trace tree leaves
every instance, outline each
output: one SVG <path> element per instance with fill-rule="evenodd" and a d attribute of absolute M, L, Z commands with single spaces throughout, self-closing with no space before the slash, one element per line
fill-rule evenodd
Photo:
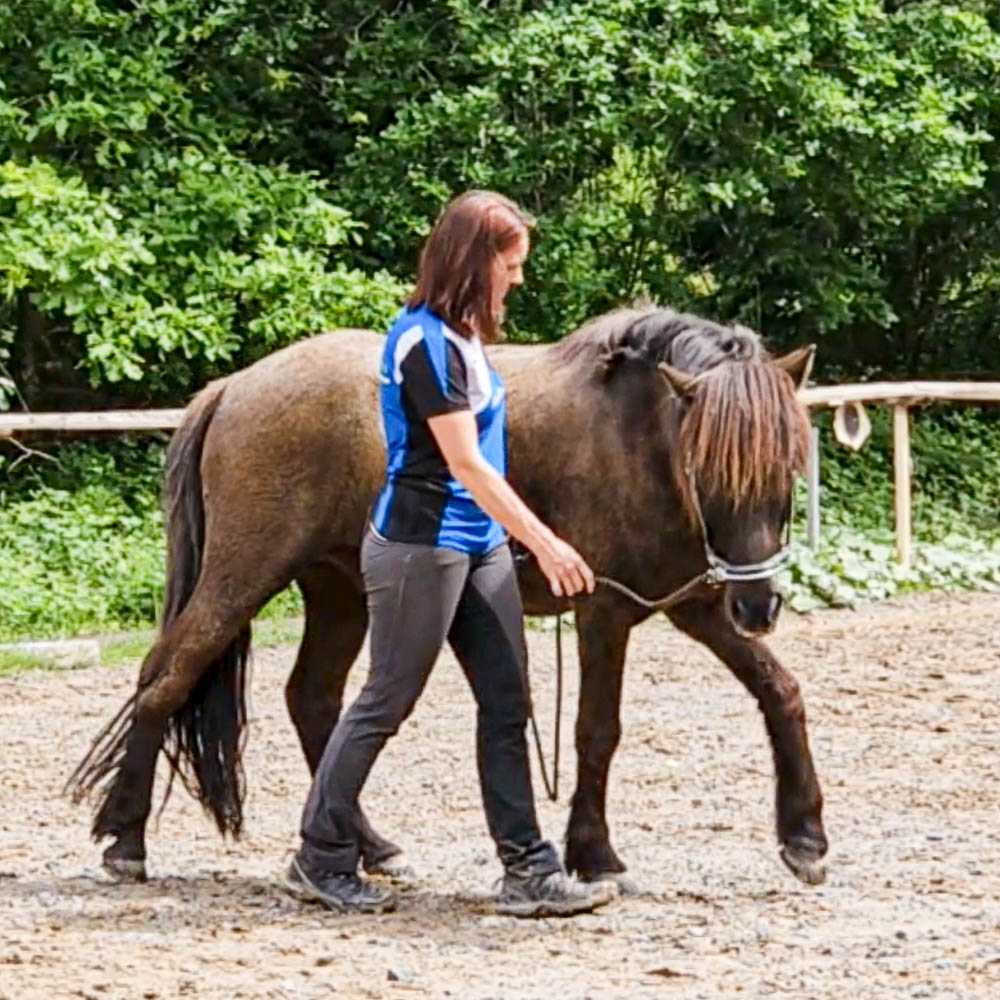
<path fill-rule="evenodd" d="M 224 81 L 213 75 L 212 46 L 232 47 L 231 30 L 245 24 L 247 12 L 192 0 L 163 0 L 127 11 L 99 3 L 21 2 L 0 16 L 0 50 L 9 69 L 0 110 L 0 301 L 28 292 L 34 305 L 80 341 L 77 352 L 93 383 L 143 382 L 133 393 L 140 398 L 183 398 L 202 380 L 323 327 L 368 323 L 384 325 L 397 307 L 403 286 L 382 271 L 366 274 L 342 264 L 358 234 L 358 223 L 330 200 L 326 187 L 312 173 L 252 159 L 253 132 L 245 108 L 227 109 Z M 50 380 L 66 376 L 62 367 L 42 373 Z M 66 353 L 46 344 L 48 355 Z"/>
<path fill-rule="evenodd" d="M 1000 365 L 997 333 L 1000 175 L 994 137 L 1000 127 L 1000 39 L 988 5 L 864 0 L 650 0 L 371 2 L 160 0 L 123 6 L 95 0 L 19 0 L 0 11 L 0 162 L 8 167 L 0 213 L 0 329 L 14 329 L 13 295 L 27 291 L 60 337 L 76 337 L 71 356 L 97 385 L 138 380 L 128 395 L 137 401 L 181 399 L 201 381 L 321 326 L 387 322 L 412 274 L 420 242 L 446 198 L 467 186 L 498 187 L 540 217 L 527 284 L 511 301 L 512 332 L 524 338 L 555 337 L 597 312 L 638 294 L 762 328 L 776 347 L 816 338 L 826 378 L 852 371 L 963 372 Z M 65 363 L 41 371 L 42 382 L 70 377 Z"/>

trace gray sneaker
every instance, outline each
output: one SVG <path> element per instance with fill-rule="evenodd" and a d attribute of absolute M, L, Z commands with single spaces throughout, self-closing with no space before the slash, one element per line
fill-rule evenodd
<path fill-rule="evenodd" d="M 539 918 L 553 916 L 568 916 L 592 911 L 610 902 L 617 894 L 617 886 L 611 882 L 582 883 L 561 871 L 557 871 L 542 875 L 521 874 L 508 871 L 504 875 L 500 893 L 496 902 L 496 913 L 523 918 Z"/>
<path fill-rule="evenodd" d="M 345 913 L 362 913 L 375 914 L 392 911 L 396 905 L 396 896 L 389 890 L 361 879 L 356 873 L 341 873 L 312 870 L 296 855 L 292 861 L 285 879 L 285 889 L 294 897 L 302 901 L 317 902 L 332 910 Z"/>

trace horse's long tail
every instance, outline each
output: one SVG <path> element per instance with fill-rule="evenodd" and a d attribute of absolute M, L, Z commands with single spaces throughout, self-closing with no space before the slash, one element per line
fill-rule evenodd
<path fill-rule="evenodd" d="M 221 833 L 238 837 L 242 829 L 245 788 L 242 755 L 246 715 L 245 691 L 251 630 L 246 625 L 206 669 L 185 702 L 169 720 L 163 749 L 173 772 L 214 819 Z M 205 436 L 222 396 L 225 382 L 216 382 L 207 387 L 193 402 L 167 453 L 166 489 L 168 552 L 166 590 L 160 632 L 164 632 L 188 604 L 201 572 L 205 538 L 205 520 L 201 474 L 201 461 Z"/>
<path fill-rule="evenodd" d="M 245 785 L 242 764 L 243 738 L 246 720 L 245 697 L 250 631 L 247 625 L 207 667 L 182 706 L 167 721 L 163 747 L 172 773 L 164 798 L 168 797 L 175 775 L 213 817 L 221 833 L 240 836 Z M 165 491 L 167 518 L 167 579 L 159 634 L 164 635 L 189 602 L 201 573 L 206 529 L 200 466 L 205 438 L 223 394 L 226 381 L 220 380 L 206 387 L 191 403 L 168 448 Z M 67 785 L 77 802 L 101 785 L 104 792 L 92 829 L 95 839 L 116 832 L 115 780 L 125 760 L 129 738 L 136 724 L 137 702 L 144 688 L 156 681 L 165 664 L 161 657 L 147 657 L 140 674 L 138 690 L 100 733 Z"/>

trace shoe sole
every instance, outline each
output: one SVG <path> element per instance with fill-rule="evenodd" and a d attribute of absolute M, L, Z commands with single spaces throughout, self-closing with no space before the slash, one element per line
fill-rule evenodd
<path fill-rule="evenodd" d="M 293 878 L 286 874 L 283 884 L 286 892 L 300 902 L 320 904 L 332 911 L 345 914 L 358 913 L 376 915 L 393 911 L 396 906 L 396 901 L 393 897 L 379 904 L 346 904 L 332 896 L 328 896 Z"/>
<path fill-rule="evenodd" d="M 536 900 L 520 902 L 497 903 L 495 909 L 498 914 L 522 918 L 566 917 L 592 912 L 612 901 L 617 895 L 614 886 L 609 884 L 607 890 L 597 893 L 585 900 L 567 900 L 563 901 L 545 900 Z"/>

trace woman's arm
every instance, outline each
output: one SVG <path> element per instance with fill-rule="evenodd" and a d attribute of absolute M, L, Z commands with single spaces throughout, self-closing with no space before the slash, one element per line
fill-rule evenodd
<path fill-rule="evenodd" d="M 515 538 L 526 546 L 534 555 L 555 596 L 568 596 L 584 591 L 591 593 L 594 588 L 593 572 L 577 551 L 561 539 L 532 512 L 503 477 L 481 455 L 475 418 L 469 410 L 429 417 L 428 425 L 453 476 L 467 489 L 481 509 L 496 520 Z"/>

